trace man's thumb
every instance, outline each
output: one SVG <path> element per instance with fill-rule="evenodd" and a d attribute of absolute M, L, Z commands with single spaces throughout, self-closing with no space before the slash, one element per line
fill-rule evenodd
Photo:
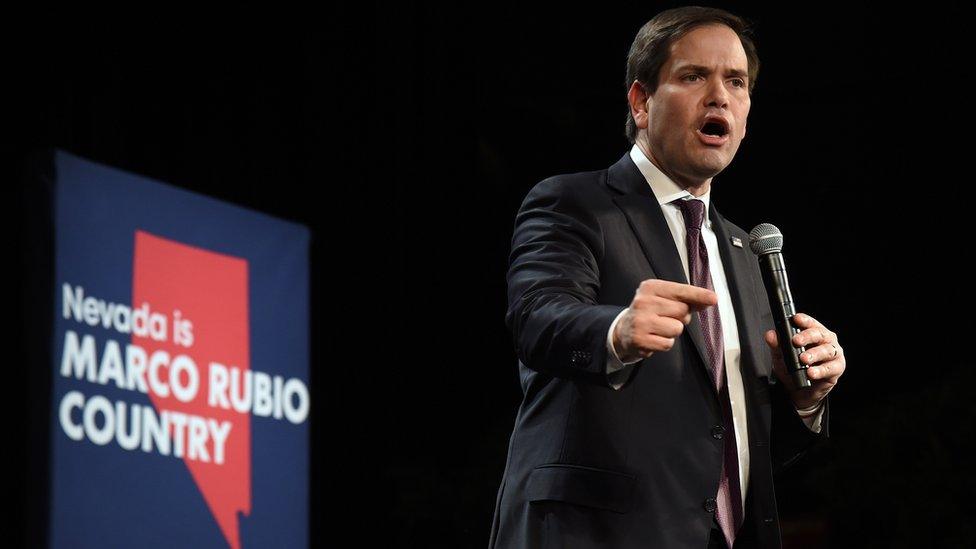
<path fill-rule="evenodd" d="M 765 332 L 764 336 L 767 343 L 772 349 L 778 349 L 778 341 L 775 330 L 769 330 Z"/>

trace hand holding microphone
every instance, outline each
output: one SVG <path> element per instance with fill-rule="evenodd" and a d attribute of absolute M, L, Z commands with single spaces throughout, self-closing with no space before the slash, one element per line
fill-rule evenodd
<path fill-rule="evenodd" d="M 783 237 L 779 229 L 768 223 L 757 225 L 750 233 L 750 247 L 759 258 L 763 278 L 774 319 L 775 329 L 764 334 L 767 343 L 772 349 L 774 371 L 790 392 L 794 403 L 798 409 L 809 408 L 820 402 L 831 390 L 846 368 L 846 360 L 836 334 L 809 315 L 796 313 L 787 278 L 785 264 L 782 254 Z M 787 348 L 781 347 L 779 341 L 790 341 L 791 345 Z"/>

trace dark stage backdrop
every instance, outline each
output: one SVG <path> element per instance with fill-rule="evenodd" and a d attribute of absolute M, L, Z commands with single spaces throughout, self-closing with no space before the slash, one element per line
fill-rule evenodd
<path fill-rule="evenodd" d="M 20 359 L 10 370 L 17 411 L 14 435 L 22 460 L 14 475 L 28 479 L 20 498 L 22 537 L 34 545 L 45 530 L 47 387 L 43 314 L 51 270 L 41 188 L 22 174 L 32 151 L 52 147 L 307 225 L 312 229 L 312 542 L 352 536 L 358 545 L 484 547 L 520 393 L 512 341 L 504 326 L 505 276 L 515 211 L 532 185 L 552 174 L 605 168 L 626 152 L 624 67 L 627 50 L 639 26 L 670 3 L 592 3 L 581 9 L 490 3 L 466 13 L 406 2 L 380 6 L 329 6 L 313 17 L 246 14 L 243 22 L 186 15 L 177 22 L 144 17 L 121 22 L 48 13 L 20 26 L 7 88 L 18 92 L 8 107 L 16 153 L 5 175 L 18 191 L 7 203 L 18 230 L 18 290 Z M 756 22 L 761 62 L 746 138 L 731 166 L 713 181 L 716 205 L 742 228 L 773 221 L 786 234 L 786 255 L 797 305 L 839 332 L 850 366 L 832 396 L 831 447 L 804 460 L 777 484 L 784 535 L 791 547 L 964 545 L 973 540 L 970 499 L 975 490 L 968 454 L 974 434 L 972 334 L 971 214 L 973 149 L 970 27 L 958 7 L 927 2 L 894 10 L 821 3 L 776 7 L 718 4 Z"/>

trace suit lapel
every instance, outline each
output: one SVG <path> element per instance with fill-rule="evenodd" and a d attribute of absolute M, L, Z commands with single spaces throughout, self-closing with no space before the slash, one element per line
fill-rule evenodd
<path fill-rule="evenodd" d="M 741 353 L 741 360 L 744 379 L 747 369 L 752 378 L 756 376 L 756 353 L 766 346 L 761 329 L 759 315 L 751 272 L 752 251 L 746 248 L 732 246 L 727 222 L 714 207 L 714 201 L 711 201 L 710 215 L 726 277 L 737 322 Z"/>
<path fill-rule="evenodd" d="M 726 221 L 711 203 L 710 214 L 724 268 L 737 321 L 741 353 L 740 358 L 740 367 L 747 403 L 747 415 L 750 426 L 748 430 L 750 450 L 768 446 L 769 440 L 765 430 L 760 428 L 763 424 L 760 412 L 760 396 L 761 392 L 759 374 L 771 376 L 772 372 L 759 372 L 760 357 L 759 353 L 769 353 L 768 346 L 764 339 L 757 299 L 766 299 L 766 295 L 756 295 L 755 287 L 751 272 L 752 253 L 750 249 L 733 247 L 730 242 L 730 230 Z M 757 474 L 763 474 L 757 468 L 763 452 L 759 452 L 751 460 L 751 478 L 755 479 Z"/>
<path fill-rule="evenodd" d="M 625 215 L 647 259 L 656 278 L 687 284 L 688 280 L 685 273 L 669 227 L 659 204 L 644 176 L 630 158 L 629 153 L 625 153 L 623 157 L 611 167 L 608 173 L 608 184 L 624 194 L 612 198 Z M 697 351 L 709 380 L 713 379 L 711 363 L 707 359 L 706 349 L 700 324 L 695 313 L 685 331 Z M 718 397 L 714 384 L 708 383 L 714 395 Z"/>

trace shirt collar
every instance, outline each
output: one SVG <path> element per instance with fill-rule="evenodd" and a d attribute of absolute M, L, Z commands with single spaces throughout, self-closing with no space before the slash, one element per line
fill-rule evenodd
<path fill-rule="evenodd" d="M 708 214 L 710 202 L 710 189 L 700 196 L 696 197 L 686 190 L 681 188 L 648 159 L 640 148 L 634 143 L 630 152 L 631 158 L 647 181 L 654 195 L 661 206 L 679 199 L 697 198 L 705 203 L 705 225 L 710 227 L 711 221 Z M 671 205 L 676 209 L 678 207 Z"/>

